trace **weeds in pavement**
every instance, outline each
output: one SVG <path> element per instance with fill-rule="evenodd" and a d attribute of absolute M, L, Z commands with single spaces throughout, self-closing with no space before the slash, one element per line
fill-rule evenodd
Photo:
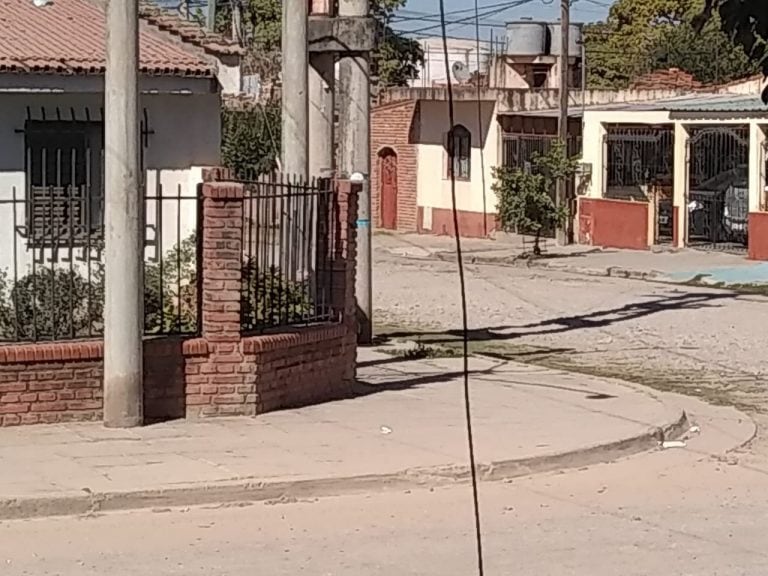
<path fill-rule="evenodd" d="M 641 358 L 636 361 L 611 359 L 599 354 L 584 353 L 568 348 L 552 348 L 513 343 L 506 341 L 488 339 L 470 342 L 470 353 L 507 361 L 516 362 L 591 376 L 616 379 L 664 392 L 676 393 L 696 397 L 714 405 L 731 406 L 746 412 L 768 413 L 766 398 L 767 383 L 760 379 L 746 376 L 715 374 L 696 369 L 674 369 L 653 367 L 643 363 Z M 378 330 L 383 338 L 389 333 L 402 339 L 407 331 L 413 339 L 418 338 L 425 350 L 432 347 L 431 340 L 438 341 L 441 348 L 459 353 L 462 343 L 460 338 L 448 332 L 437 334 L 422 334 L 419 330 L 401 327 L 389 327 Z"/>

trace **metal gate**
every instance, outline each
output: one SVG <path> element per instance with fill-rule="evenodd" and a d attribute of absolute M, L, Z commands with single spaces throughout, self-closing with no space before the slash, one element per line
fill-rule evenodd
<path fill-rule="evenodd" d="M 605 178 L 605 197 L 615 199 L 652 202 L 655 216 L 655 235 L 654 239 L 656 243 L 670 243 L 673 238 L 674 129 L 672 126 L 609 126 L 605 137 L 606 147 Z"/>
<path fill-rule="evenodd" d="M 504 166 L 510 168 L 531 171 L 533 167 L 534 159 L 538 156 L 547 154 L 558 137 L 550 134 L 539 134 L 511 133 L 507 132 L 502 135 L 502 157 Z M 568 156 L 576 156 L 581 154 L 581 138 L 570 136 L 568 144 Z"/>
<path fill-rule="evenodd" d="M 687 239 L 689 245 L 700 248 L 742 252 L 746 249 L 748 241 L 749 183 L 749 126 L 719 126 L 692 129 L 688 144 L 688 166 L 689 182 L 687 203 Z"/>

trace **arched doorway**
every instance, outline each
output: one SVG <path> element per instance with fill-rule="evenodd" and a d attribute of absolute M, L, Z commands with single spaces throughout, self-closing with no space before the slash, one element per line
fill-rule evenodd
<path fill-rule="evenodd" d="M 385 148 L 379 152 L 379 190 L 381 222 L 381 227 L 385 229 L 395 230 L 397 226 L 398 181 L 398 161 L 396 152 L 390 148 Z"/>

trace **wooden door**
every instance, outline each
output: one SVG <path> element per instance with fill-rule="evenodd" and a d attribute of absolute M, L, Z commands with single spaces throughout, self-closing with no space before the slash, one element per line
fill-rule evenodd
<path fill-rule="evenodd" d="M 385 229 L 395 230 L 397 227 L 397 207 L 398 185 L 397 156 L 393 150 L 387 150 L 380 158 L 380 192 L 381 214 L 381 226 Z"/>

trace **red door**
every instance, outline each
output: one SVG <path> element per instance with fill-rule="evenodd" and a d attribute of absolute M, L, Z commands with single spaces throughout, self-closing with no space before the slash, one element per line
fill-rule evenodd
<path fill-rule="evenodd" d="M 397 197 L 398 193 L 397 186 L 398 179 L 397 170 L 397 155 L 391 150 L 387 150 L 380 158 L 380 191 L 381 213 L 381 226 L 385 229 L 395 230 L 397 227 Z"/>

